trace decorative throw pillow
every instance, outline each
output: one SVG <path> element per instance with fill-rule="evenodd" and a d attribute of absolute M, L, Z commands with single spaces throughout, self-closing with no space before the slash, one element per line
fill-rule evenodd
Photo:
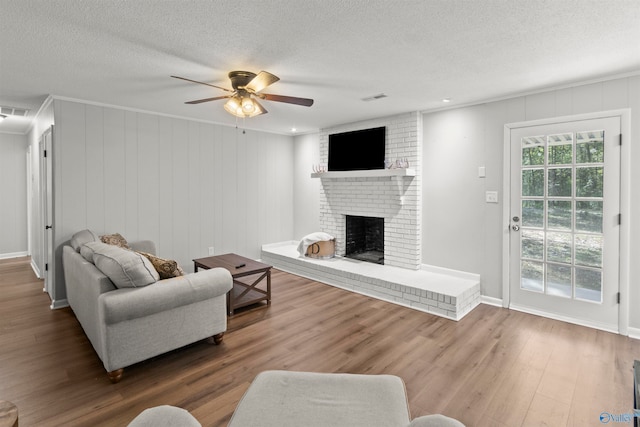
<path fill-rule="evenodd" d="M 93 261 L 95 266 L 112 281 L 115 286 L 119 288 L 140 287 L 149 285 L 159 280 L 159 275 L 149 260 L 145 257 L 136 252 L 113 245 L 106 244 L 101 242 L 90 242 L 85 244 L 88 248 L 93 251 Z"/>
<path fill-rule="evenodd" d="M 166 279 L 174 277 L 182 276 L 184 273 L 182 269 L 178 265 L 176 261 L 168 259 L 164 259 L 148 253 L 139 251 L 138 253 L 142 255 L 148 259 L 159 274 L 160 279 Z"/>
<path fill-rule="evenodd" d="M 118 233 L 113 234 L 105 235 L 100 236 L 100 239 L 103 243 L 118 246 L 127 249 L 131 249 L 126 240 L 122 235 Z"/>

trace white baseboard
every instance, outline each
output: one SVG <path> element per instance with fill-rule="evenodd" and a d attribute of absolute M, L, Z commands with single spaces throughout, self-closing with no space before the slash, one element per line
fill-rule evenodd
<path fill-rule="evenodd" d="M 63 299 L 59 300 L 52 300 L 50 307 L 50 309 L 54 310 L 57 309 L 64 308 L 69 306 L 68 300 L 66 299 Z"/>
<path fill-rule="evenodd" d="M 502 308 L 503 306 L 503 300 L 498 298 L 490 297 L 481 295 L 481 299 L 480 302 L 484 304 L 498 307 Z"/>
<path fill-rule="evenodd" d="M 10 253 L 0 254 L 0 259 L 6 259 L 22 257 L 28 256 L 28 252 L 24 251 L 26 252 L 18 252 Z"/>
<path fill-rule="evenodd" d="M 569 323 L 614 333 L 619 334 L 618 325 L 612 325 L 595 322 L 585 321 L 581 319 L 576 319 L 571 317 L 558 315 L 554 313 L 546 312 L 528 307 L 511 304 L 509 308 L 513 310 L 544 317 Z"/>
<path fill-rule="evenodd" d="M 35 260 L 31 259 L 30 265 L 35 274 L 38 279 L 44 279 L 44 277 L 41 273 L 37 265 L 34 261 Z"/>
<path fill-rule="evenodd" d="M 635 328 L 629 327 L 627 328 L 628 336 L 631 338 L 636 339 L 640 339 L 640 328 Z"/>

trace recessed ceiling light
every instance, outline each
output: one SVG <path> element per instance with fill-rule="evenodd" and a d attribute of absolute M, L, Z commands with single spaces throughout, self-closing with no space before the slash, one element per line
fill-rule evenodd
<path fill-rule="evenodd" d="M 447 103 L 451 102 L 451 99 L 449 98 L 444 98 L 443 97 L 442 102 Z"/>

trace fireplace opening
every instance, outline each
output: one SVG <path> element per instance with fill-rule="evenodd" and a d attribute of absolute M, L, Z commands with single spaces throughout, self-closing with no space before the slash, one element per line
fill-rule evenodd
<path fill-rule="evenodd" d="M 345 257 L 378 264 L 384 264 L 384 218 L 353 216 L 346 215 L 346 224 Z"/>

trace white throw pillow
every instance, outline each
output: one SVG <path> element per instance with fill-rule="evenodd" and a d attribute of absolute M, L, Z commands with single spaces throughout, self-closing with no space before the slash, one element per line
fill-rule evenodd
<path fill-rule="evenodd" d="M 154 283 L 160 279 L 158 273 L 149 260 L 145 257 L 131 250 L 125 249 L 120 247 L 99 242 L 90 242 L 85 244 L 89 250 L 93 251 L 93 264 L 100 270 L 112 281 L 115 286 L 119 288 L 142 287 Z"/>

